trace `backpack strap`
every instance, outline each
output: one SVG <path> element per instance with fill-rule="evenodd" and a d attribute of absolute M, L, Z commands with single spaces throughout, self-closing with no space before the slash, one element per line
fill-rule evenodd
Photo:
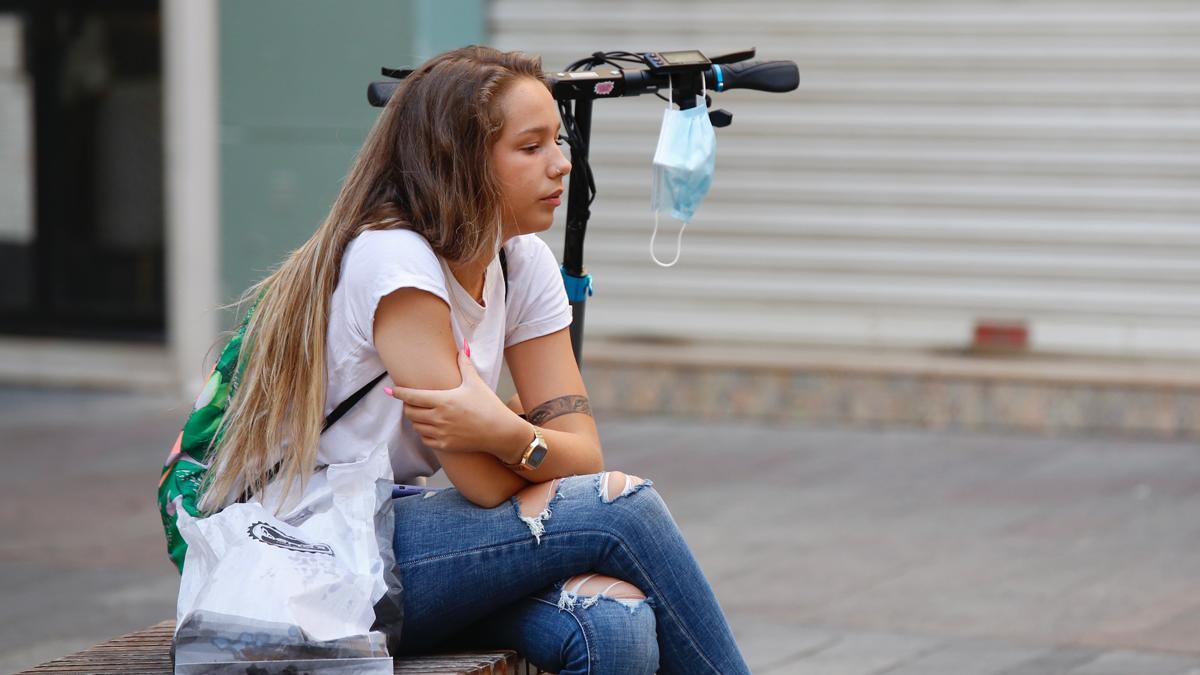
<path fill-rule="evenodd" d="M 374 386 L 380 382 L 386 374 L 386 371 L 377 376 L 337 406 L 326 418 L 322 427 L 322 433 L 335 423 L 367 394 Z"/>
<path fill-rule="evenodd" d="M 384 371 L 341 403 L 326 417 L 322 427 L 321 433 L 323 433 L 343 416 L 367 394 L 374 386 L 380 382 L 387 373 Z M 282 465 L 282 461 L 275 464 L 267 473 L 268 481 L 275 477 Z M 240 496 L 237 501 L 243 503 L 249 500 L 251 495 L 247 488 Z"/>
<path fill-rule="evenodd" d="M 500 263 L 502 270 L 502 275 L 505 285 L 505 298 L 507 301 L 508 293 L 508 269 L 506 253 L 502 246 L 499 252 Z"/>
<path fill-rule="evenodd" d="M 339 420 L 387 375 L 386 371 L 377 376 L 337 406 L 326 418 L 322 427 L 322 433 Z M 505 295 L 506 301 L 508 296 L 508 265 L 505 251 L 502 246 L 499 252 L 500 263 L 505 287 Z"/>

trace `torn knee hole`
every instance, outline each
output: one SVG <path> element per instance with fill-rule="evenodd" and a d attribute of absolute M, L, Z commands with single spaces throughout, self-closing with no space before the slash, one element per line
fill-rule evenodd
<path fill-rule="evenodd" d="M 592 574 L 574 576 L 564 583 L 564 587 L 574 595 L 585 596 L 603 595 L 611 598 L 638 599 L 645 599 L 645 595 L 638 587 L 626 581 L 605 575 Z"/>
<path fill-rule="evenodd" d="M 545 531 L 544 521 L 551 517 L 550 503 L 557 491 L 560 480 L 556 479 L 548 482 L 534 484 L 522 489 L 514 497 L 517 506 L 518 516 L 528 527 L 538 544 Z"/>
<path fill-rule="evenodd" d="M 592 607 L 603 597 L 625 606 L 630 612 L 634 612 L 648 600 L 643 592 L 637 587 L 626 581 L 593 573 L 586 575 L 580 575 L 564 581 L 557 606 L 561 609 L 570 609 L 575 607 L 577 603 L 584 609 Z"/>
<path fill-rule="evenodd" d="M 645 479 L 618 471 L 610 471 L 602 474 L 600 482 L 599 489 L 603 501 L 610 502 L 618 498 L 632 493 L 639 486 L 646 482 Z"/>

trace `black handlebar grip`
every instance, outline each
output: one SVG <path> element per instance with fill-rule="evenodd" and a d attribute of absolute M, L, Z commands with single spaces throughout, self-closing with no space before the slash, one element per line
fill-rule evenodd
<path fill-rule="evenodd" d="M 720 85 L 718 91 L 737 89 L 750 89 L 769 92 L 787 92 L 797 89 L 799 84 L 799 74 L 797 64 L 791 61 L 751 61 L 715 66 L 707 75 L 707 83 L 710 88 L 715 88 Z M 719 67 L 723 73 L 719 82 L 715 71 Z"/>
<path fill-rule="evenodd" d="M 384 107 L 392 95 L 401 83 L 397 81 L 378 81 L 369 83 L 367 95 L 370 105 L 376 107 Z"/>

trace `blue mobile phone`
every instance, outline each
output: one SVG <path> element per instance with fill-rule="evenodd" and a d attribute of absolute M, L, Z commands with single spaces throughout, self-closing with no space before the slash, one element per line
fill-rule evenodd
<path fill-rule="evenodd" d="M 394 499 L 407 496 L 429 492 L 434 492 L 439 491 L 439 488 L 415 485 L 398 484 L 393 486 L 392 497 Z"/>

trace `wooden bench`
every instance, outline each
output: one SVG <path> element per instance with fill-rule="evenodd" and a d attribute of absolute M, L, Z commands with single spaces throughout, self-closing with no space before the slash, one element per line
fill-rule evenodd
<path fill-rule="evenodd" d="M 90 673 L 99 675 L 138 674 L 172 675 L 173 669 L 169 650 L 174 629 L 174 620 L 168 620 L 146 629 L 122 636 L 80 652 L 45 663 L 22 673 Z M 421 656 L 399 657 L 394 659 L 394 673 L 408 675 L 439 675 L 460 674 L 483 675 L 535 675 L 542 672 L 527 664 L 516 652 L 504 650 L 492 652 L 450 653 Z"/>

